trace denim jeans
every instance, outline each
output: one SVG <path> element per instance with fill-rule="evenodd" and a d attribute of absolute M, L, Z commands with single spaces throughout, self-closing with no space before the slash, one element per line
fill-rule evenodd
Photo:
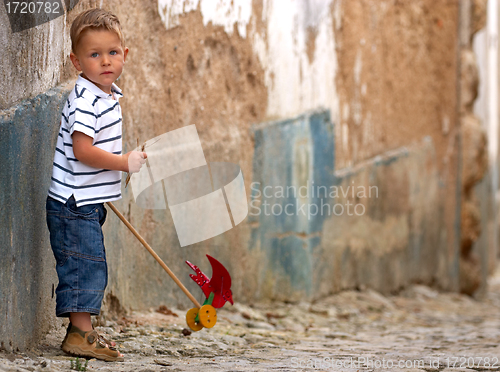
<path fill-rule="evenodd" d="M 99 314 L 104 293 L 108 280 L 108 276 L 102 226 L 106 218 L 107 211 L 102 203 L 77 207 L 73 196 L 64 204 L 50 197 L 47 198 L 46 205 L 47 223 L 50 234 L 50 240 L 56 263 L 56 269 L 59 281 L 56 291 L 56 317 L 67 317 L 72 312 L 88 312 L 94 315 Z"/>

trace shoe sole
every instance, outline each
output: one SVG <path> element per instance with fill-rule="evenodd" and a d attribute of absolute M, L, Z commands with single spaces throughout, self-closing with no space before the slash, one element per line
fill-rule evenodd
<path fill-rule="evenodd" d="M 62 349 L 64 352 L 76 357 L 84 357 L 84 358 L 88 357 L 106 361 L 111 362 L 120 362 L 124 361 L 124 357 L 114 357 L 109 355 L 96 353 L 90 350 L 84 350 L 76 346 L 71 346 L 65 345 Z"/>

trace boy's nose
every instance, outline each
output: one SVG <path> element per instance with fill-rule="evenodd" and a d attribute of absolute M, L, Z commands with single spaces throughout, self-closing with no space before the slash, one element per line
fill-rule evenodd
<path fill-rule="evenodd" d="M 102 61 L 102 65 L 108 65 L 110 64 L 110 60 L 106 57 L 103 57 Z"/>

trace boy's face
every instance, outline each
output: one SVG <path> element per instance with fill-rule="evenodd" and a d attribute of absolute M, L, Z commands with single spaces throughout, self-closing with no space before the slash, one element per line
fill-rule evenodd
<path fill-rule="evenodd" d="M 86 30 L 81 38 L 75 52 L 69 55 L 76 69 L 83 72 L 82 76 L 91 81 L 102 90 L 107 93 L 111 93 L 111 85 L 121 74 L 126 57 L 128 53 L 128 48 L 123 49 L 121 43 L 119 36 L 114 32 L 106 30 Z"/>

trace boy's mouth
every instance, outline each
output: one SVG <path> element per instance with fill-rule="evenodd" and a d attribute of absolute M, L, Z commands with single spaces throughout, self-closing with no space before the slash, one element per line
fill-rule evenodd
<path fill-rule="evenodd" d="M 112 72 L 110 71 L 106 71 L 101 74 L 112 74 Z"/>

